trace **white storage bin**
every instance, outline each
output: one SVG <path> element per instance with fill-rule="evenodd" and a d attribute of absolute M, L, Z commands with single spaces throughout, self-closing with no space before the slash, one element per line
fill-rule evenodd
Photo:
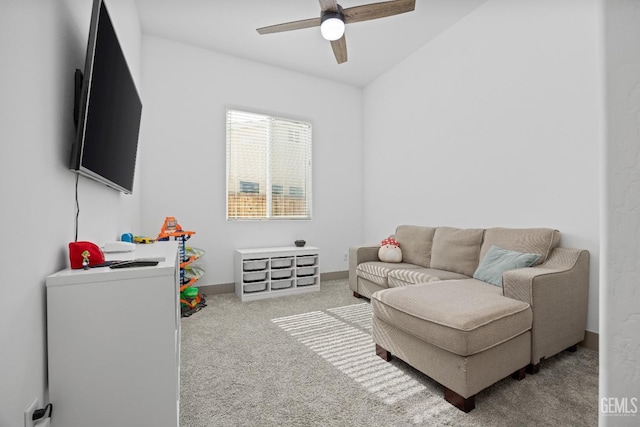
<path fill-rule="evenodd" d="M 271 289 L 274 290 L 285 289 L 290 288 L 294 285 L 294 280 L 292 279 L 288 279 L 290 280 L 282 280 L 272 281 L 271 284 Z"/>
<path fill-rule="evenodd" d="M 317 284 L 318 278 L 316 277 L 307 277 L 303 278 L 298 278 L 297 281 L 297 286 L 308 286 Z"/>
<path fill-rule="evenodd" d="M 300 257 L 297 257 L 296 264 L 298 267 L 309 266 L 315 265 L 317 258 L 317 256 L 304 256 Z"/>
<path fill-rule="evenodd" d="M 253 272 L 243 273 L 243 281 L 246 282 L 252 282 L 263 281 L 267 280 L 269 274 L 265 271 L 259 271 L 257 272 Z"/>
<path fill-rule="evenodd" d="M 297 269 L 297 276 L 300 277 L 312 276 L 316 274 L 317 272 L 317 267 L 303 267 Z"/>
<path fill-rule="evenodd" d="M 267 282 L 259 282 L 255 283 L 243 284 L 243 292 L 246 293 L 251 293 L 265 291 L 267 288 Z"/>
<path fill-rule="evenodd" d="M 292 277 L 293 275 L 293 270 L 289 269 L 284 269 L 282 270 L 273 270 L 271 273 L 271 279 L 275 280 L 276 279 L 287 279 Z"/>
<path fill-rule="evenodd" d="M 291 268 L 293 263 L 293 258 L 272 258 L 271 261 L 271 269 L 287 268 Z"/>
<path fill-rule="evenodd" d="M 243 271 L 254 271 L 263 270 L 267 268 L 268 263 L 268 259 L 257 259 L 255 260 L 245 260 L 243 263 Z"/>

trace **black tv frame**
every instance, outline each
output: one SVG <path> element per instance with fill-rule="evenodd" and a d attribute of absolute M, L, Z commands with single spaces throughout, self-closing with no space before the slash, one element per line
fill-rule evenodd
<path fill-rule="evenodd" d="M 134 182 L 142 105 L 137 88 L 116 33 L 111 18 L 104 0 L 94 0 L 91 19 L 84 72 L 76 68 L 74 79 L 76 91 L 74 102 L 74 120 L 77 130 L 76 138 L 72 146 L 70 162 L 70 169 L 74 172 L 97 181 L 126 194 L 132 194 Z M 129 135 L 130 139 L 128 149 L 129 155 L 121 162 L 117 162 L 113 159 L 122 153 L 116 153 L 112 155 L 101 157 L 101 161 L 106 158 L 108 171 L 97 171 L 98 167 L 92 169 L 84 163 L 85 146 L 87 142 L 87 123 L 90 113 L 90 102 L 93 98 L 92 84 L 95 71 L 96 51 L 98 40 L 99 25 L 106 25 L 114 31 L 109 33 L 115 40 L 116 52 L 121 58 L 126 70 L 126 79 L 124 83 L 132 88 L 127 94 L 137 103 L 132 107 L 133 114 L 122 118 L 130 125 L 126 128 L 135 129 L 135 135 L 131 131 Z M 114 178 L 115 169 L 126 167 L 127 180 Z M 107 148 L 103 140 L 100 147 L 103 151 Z M 116 111 L 110 111 L 105 114 L 116 114 Z M 101 22 L 106 18 L 109 22 Z M 99 113 L 104 116 L 105 111 Z M 101 20 L 102 8 L 104 11 Z M 95 115 L 90 117 L 95 120 Z M 125 107 L 130 108 L 131 104 Z M 113 176 L 105 176 L 109 174 Z"/>

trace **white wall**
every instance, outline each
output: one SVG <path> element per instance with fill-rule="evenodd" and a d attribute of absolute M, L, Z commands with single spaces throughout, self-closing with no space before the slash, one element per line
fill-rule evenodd
<path fill-rule="evenodd" d="M 640 216 L 638 212 L 640 205 L 640 1 L 607 0 L 603 2 L 605 34 L 604 38 L 607 99 L 607 144 L 603 153 L 604 174 L 603 179 L 603 189 L 606 195 L 603 205 L 602 232 L 603 254 L 602 288 L 600 294 L 602 299 L 600 368 L 601 372 L 600 398 L 616 398 L 622 403 L 624 398 L 629 405 L 631 398 L 640 399 L 640 317 L 638 281 L 640 274 Z M 600 424 L 605 425 L 638 425 L 638 415 L 627 417 L 612 417 L 601 412 Z"/>
<path fill-rule="evenodd" d="M 47 400 L 45 280 L 46 276 L 68 265 L 67 244 L 74 239 L 75 200 L 74 195 L 75 176 L 68 169 L 70 149 L 75 134 L 72 115 L 73 107 L 73 81 L 75 68 L 83 68 L 92 4 L 90 0 L 67 0 L 56 2 L 37 0 L 3 0 L 0 4 L 0 53 L 3 59 L 0 76 L 0 142 L 2 149 L 2 167 L 0 171 L 0 215 L 5 243 L 0 250 L 0 361 L 0 426 L 23 426 L 23 413 L 36 396 L 41 403 Z M 79 239 L 99 243 L 116 238 L 122 231 L 137 227 L 139 206 L 136 196 L 125 196 L 81 177 L 79 186 L 80 216 Z M 111 12 L 127 56 L 134 66 L 134 74 L 139 81 L 140 33 L 135 5 L 132 0 L 111 0 Z"/>
<path fill-rule="evenodd" d="M 444 225 L 463 227 L 551 227 L 560 229 L 562 246 L 587 249 L 591 252 L 588 330 L 598 331 L 599 195 L 599 149 L 601 138 L 601 103 L 598 56 L 598 12 L 596 0 L 490 0 L 366 88 L 364 92 L 364 235 L 367 242 L 377 242 L 394 231 L 397 224 Z"/>
<path fill-rule="evenodd" d="M 343 258 L 348 246 L 361 243 L 362 169 L 362 110 L 360 89 L 146 35 L 143 39 L 143 72 L 145 104 L 141 134 L 143 142 L 142 174 L 143 188 L 142 229 L 149 236 L 157 236 L 165 216 L 175 216 L 183 228 L 197 232 L 188 244 L 208 251 L 201 262 L 207 273 L 198 284 L 205 285 L 230 283 L 234 281 L 233 265 L 234 249 L 239 248 L 292 245 L 295 239 L 305 239 L 307 244 L 321 248 L 321 272 L 347 271 L 347 263 Z M 225 114 L 227 105 L 308 120 L 313 127 L 313 219 L 309 221 L 226 221 L 226 141 Z"/>

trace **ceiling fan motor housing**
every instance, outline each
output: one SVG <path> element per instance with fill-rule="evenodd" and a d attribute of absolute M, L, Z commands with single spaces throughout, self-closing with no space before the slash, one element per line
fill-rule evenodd
<path fill-rule="evenodd" d="M 344 18 L 342 7 L 339 4 L 337 11 L 323 11 L 321 17 L 321 31 L 324 38 L 331 41 L 338 40 L 343 36 L 345 27 Z"/>

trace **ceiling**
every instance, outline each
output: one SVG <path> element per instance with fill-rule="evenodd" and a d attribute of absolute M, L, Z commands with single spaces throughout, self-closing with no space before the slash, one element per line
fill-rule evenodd
<path fill-rule="evenodd" d="M 443 32 L 487 0 L 416 0 L 415 11 L 381 19 L 347 25 L 345 34 L 347 42 L 348 62 L 337 65 L 329 42 L 323 39 L 318 28 L 313 28 L 273 34 L 259 35 L 255 28 L 297 20 L 317 17 L 321 14 L 318 0 L 135 0 L 138 8 L 143 33 L 173 40 L 215 51 L 356 86 L 363 87 Z M 342 0 L 338 2 L 345 8 L 370 3 L 378 0 Z"/>

